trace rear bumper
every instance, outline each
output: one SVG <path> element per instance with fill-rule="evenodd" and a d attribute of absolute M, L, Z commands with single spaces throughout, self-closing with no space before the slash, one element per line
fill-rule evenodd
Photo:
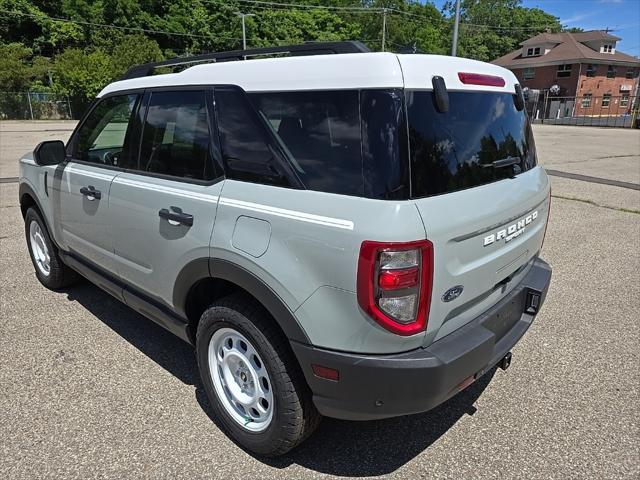
<path fill-rule="evenodd" d="M 293 348 L 312 391 L 315 405 L 324 416 L 352 420 L 370 420 L 422 412 L 432 409 L 460 391 L 460 384 L 470 378 L 478 378 L 500 361 L 522 337 L 533 321 L 537 313 L 525 313 L 531 294 L 539 295 L 538 308 L 543 304 L 551 279 L 551 267 L 540 259 L 535 259 L 531 268 L 522 281 L 504 298 L 485 313 L 454 332 L 426 347 L 399 354 L 389 355 L 362 355 L 332 351 L 292 342 Z M 311 370 L 311 363 L 340 370 L 340 381 L 333 381 L 316 377 Z"/>

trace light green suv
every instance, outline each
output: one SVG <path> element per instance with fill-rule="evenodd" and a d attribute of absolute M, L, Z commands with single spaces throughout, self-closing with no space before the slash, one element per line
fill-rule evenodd
<path fill-rule="evenodd" d="M 241 446 L 258 454 L 279 455 L 296 446 L 313 431 L 322 415 L 351 420 L 377 419 L 426 411 L 451 397 L 497 364 L 508 367 L 511 348 L 531 325 L 546 295 L 552 270 L 539 258 L 548 219 L 551 187 L 538 160 L 520 86 L 511 72 L 493 65 L 458 58 L 368 52 L 361 43 L 323 43 L 205 55 L 134 67 L 124 78 L 105 87 L 79 124 L 68 143 L 45 141 L 21 160 L 19 193 L 29 249 L 39 281 L 50 289 L 66 288 L 81 275 L 195 347 L 204 387 L 220 423 Z M 178 73 L 151 75 L 156 68 L 187 67 Z"/>

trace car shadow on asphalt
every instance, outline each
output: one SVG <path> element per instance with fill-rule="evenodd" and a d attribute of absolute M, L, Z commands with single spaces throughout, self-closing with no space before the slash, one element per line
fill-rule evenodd
<path fill-rule="evenodd" d="M 324 418 L 316 432 L 300 446 L 284 456 L 273 458 L 264 458 L 248 453 L 261 462 L 276 468 L 285 468 L 293 464 L 326 474 L 353 477 L 376 476 L 392 473 L 428 448 L 466 415 L 473 415 L 476 410 L 473 405 L 489 384 L 495 372 L 495 367 L 473 384 L 440 406 L 426 413 L 375 421 L 353 422 Z M 87 281 L 67 290 L 68 299 L 79 303 L 125 340 L 182 382 L 194 386 L 196 399 L 205 412 L 219 429 L 223 427 L 214 415 L 199 377 L 198 367 L 193 348 L 185 342 L 128 307 Z"/>

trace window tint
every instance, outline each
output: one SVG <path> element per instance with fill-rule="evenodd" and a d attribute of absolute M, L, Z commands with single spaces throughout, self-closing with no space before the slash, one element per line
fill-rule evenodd
<path fill-rule="evenodd" d="M 409 171 L 407 157 L 407 134 L 403 95 L 402 90 L 362 90 L 361 95 L 363 171 L 365 197 L 383 199 L 409 199 Z"/>
<path fill-rule="evenodd" d="M 215 177 L 210 152 L 210 137 L 207 118 L 206 95 L 204 91 L 176 91 L 172 92 L 152 92 L 144 125 L 139 167 L 141 171 L 197 180 L 211 180 Z"/>
<path fill-rule="evenodd" d="M 279 154 L 273 147 L 265 129 L 266 125 L 262 123 L 243 93 L 237 89 L 221 87 L 215 90 L 216 111 L 223 158 L 229 176 L 234 179 L 251 182 L 283 186 L 289 186 L 289 182 L 279 167 Z"/>
<path fill-rule="evenodd" d="M 535 147 L 528 119 L 524 111 L 518 111 L 515 107 L 512 93 L 449 92 L 450 109 L 444 114 L 435 109 L 432 91 L 406 91 L 407 101 L 411 166 L 412 196 L 417 197 L 441 194 L 473 187 L 507 178 L 532 168 L 536 165 Z M 513 165 L 501 167 L 493 162 L 513 157 L 518 161 Z"/>
<path fill-rule="evenodd" d="M 359 109 L 359 91 L 310 91 L 308 92 L 275 92 L 251 94 L 251 99 L 261 113 L 266 118 L 274 133 L 286 148 L 297 174 L 308 189 L 350 195 L 363 195 L 362 155 L 361 148 L 361 131 Z"/>
<path fill-rule="evenodd" d="M 114 166 L 120 166 L 127 155 L 123 153 L 123 149 L 131 115 L 139 95 L 125 95 L 109 97 L 101 101 L 91 112 L 78 131 L 73 154 L 74 159 Z"/>

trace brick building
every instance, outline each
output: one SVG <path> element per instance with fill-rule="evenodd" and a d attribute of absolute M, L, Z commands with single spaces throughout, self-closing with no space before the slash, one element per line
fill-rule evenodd
<path fill-rule="evenodd" d="M 550 93 L 552 97 L 576 97 L 575 103 L 571 102 L 573 116 L 593 116 L 622 115 L 631 113 L 634 101 L 638 94 L 638 79 L 640 72 L 640 59 L 623 53 L 616 50 L 616 42 L 621 39 L 604 31 L 590 31 L 577 33 L 542 33 L 521 43 L 521 48 L 491 62 L 513 71 L 523 87 Z"/>

